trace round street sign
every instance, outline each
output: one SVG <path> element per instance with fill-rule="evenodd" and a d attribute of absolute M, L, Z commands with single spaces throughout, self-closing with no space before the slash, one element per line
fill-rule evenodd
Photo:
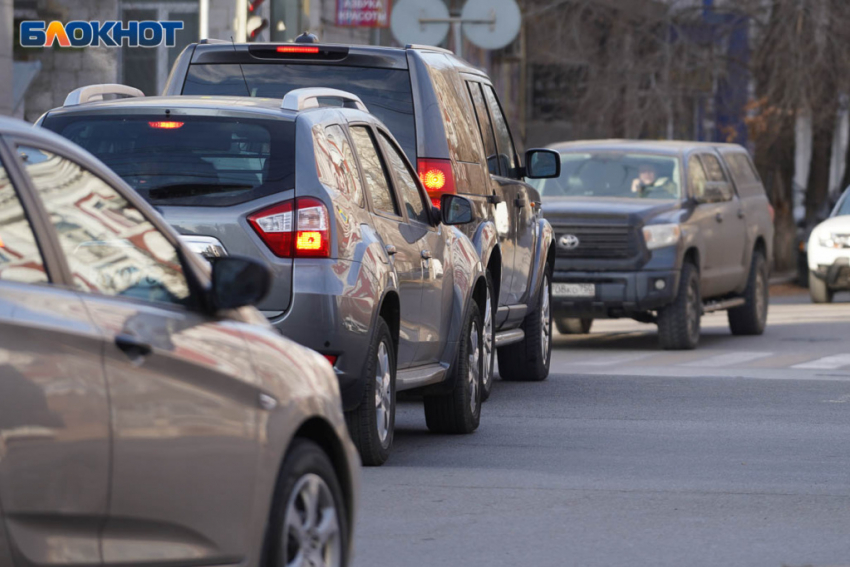
<path fill-rule="evenodd" d="M 436 46 L 443 42 L 449 31 L 450 26 L 449 22 L 431 23 L 421 23 L 421 19 L 449 19 L 449 10 L 441 0 L 402 0 L 393 7 L 390 26 L 394 37 L 400 44 L 420 44 Z"/>
<path fill-rule="evenodd" d="M 469 41 L 484 49 L 500 49 L 511 43 L 517 36 L 520 30 L 521 18 L 521 12 L 515 0 L 467 0 L 462 10 L 461 19 L 464 20 L 463 31 Z"/>

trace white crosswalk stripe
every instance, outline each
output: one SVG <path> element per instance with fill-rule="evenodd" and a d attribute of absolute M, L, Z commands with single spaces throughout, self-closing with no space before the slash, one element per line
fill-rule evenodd
<path fill-rule="evenodd" d="M 829 370 L 839 369 L 845 366 L 850 366 L 850 354 L 841 354 L 839 355 L 827 356 L 822 358 L 804 363 L 794 365 L 792 368 L 797 369 L 806 369 Z"/>
<path fill-rule="evenodd" d="M 637 353 L 635 354 L 616 354 L 607 356 L 602 358 L 586 360 L 578 362 L 577 364 L 589 366 L 612 366 L 621 364 L 625 364 L 638 361 L 647 358 L 656 354 L 657 353 Z"/>
<path fill-rule="evenodd" d="M 718 367 L 724 367 L 747 363 L 756 360 L 772 356 L 775 353 L 769 352 L 728 352 L 703 359 L 682 364 L 679 366 L 694 367 L 705 367 L 709 368 Z"/>

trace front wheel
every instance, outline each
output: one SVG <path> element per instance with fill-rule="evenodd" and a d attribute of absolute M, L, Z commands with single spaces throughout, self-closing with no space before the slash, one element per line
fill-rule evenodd
<path fill-rule="evenodd" d="M 349 533 L 343 496 L 333 465 L 322 449 L 312 441 L 295 438 L 284 460 L 275 494 L 268 534 L 267 565 L 275 567 L 285 567 L 297 565 L 307 565 L 319 567 L 344 567 L 348 563 L 346 557 Z"/>
<path fill-rule="evenodd" d="M 483 367 L 481 398 L 482 403 L 489 398 L 492 390 L 495 359 L 494 337 L 495 339 L 494 325 L 495 303 L 496 299 L 493 290 L 492 279 L 489 270 L 486 275 L 486 282 L 487 288 L 486 292 L 485 309 L 482 315 L 482 345 Z"/>
<path fill-rule="evenodd" d="M 550 275 L 547 270 L 544 274 L 535 309 L 527 315 L 522 325 L 525 335 L 522 341 L 498 349 L 499 370 L 502 379 L 510 381 L 544 381 L 548 376 L 550 367 L 552 334 L 551 299 Z"/>
<path fill-rule="evenodd" d="M 693 264 L 686 262 L 682 267 L 677 295 L 672 303 L 659 310 L 657 320 L 660 346 L 666 350 L 688 350 L 696 348 L 700 335 L 700 324 L 702 309 L 699 274 L 697 268 Z"/>
<path fill-rule="evenodd" d="M 755 251 L 752 260 L 746 289 L 744 293 L 745 304 L 727 311 L 727 317 L 732 335 L 761 335 L 765 329 L 768 310 L 769 296 L 769 280 L 767 263 L 761 251 Z"/>
<path fill-rule="evenodd" d="M 453 388 L 449 393 L 436 396 L 425 396 L 424 401 L 426 424 L 429 430 L 436 433 L 461 434 L 471 433 L 478 428 L 480 421 L 481 399 L 481 381 L 483 370 L 481 319 L 480 312 L 474 301 L 470 301 L 451 377 Z"/>
<path fill-rule="evenodd" d="M 813 272 L 809 271 L 809 289 L 812 302 L 820 304 L 825 303 L 832 303 L 834 295 L 834 291 L 830 290 L 826 282 L 818 277 Z"/>

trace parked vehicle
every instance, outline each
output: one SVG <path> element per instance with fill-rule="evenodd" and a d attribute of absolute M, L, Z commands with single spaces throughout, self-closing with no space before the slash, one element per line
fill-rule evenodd
<path fill-rule="evenodd" d="M 59 136 L 16 120 L 0 118 L 0 529 L 0 564 L 22 567 L 50 564 L 105 565 L 284 565 L 301 556 L 322 567 L 347 565 L 359 483 L 359 458 L 346 430 L 337 382 L 330 365 L 321 356 L 280 336 L 252 306 L 269 290 L 269 270 L 255 260 L 231 255 L 208 264 L 188 249 L 158 214 L 102 163 Z"/>
<path fill-rule="evenodd" d="M 483 386 L 485 400 L 491 391 L 495 350 L 498 346 L 499 372 L 504 380 L 543 380 L 548 376 L 551 338 L 549 303 L 551 269 L 554 261 L 552 231 L 540 214 L 540 195 L 523 178 L 557 177 L 558 157 L 548 150 L 528 150 L 524 167 L 519 160 L 506 117 L 488 75 L 440 48 L 421 46 L 398 48 L 313 44 L 236 44 L 213 41 L 188 46 L 175 62 L 164 92 L 168 95 L 280 97 L 298 87 L 331 87 L 355 93 L 395 136 L 436 204 L 443 194 L 463 194 L 475 204 L 476 220 L 463 229 L 472 241 L 487 273 L 487 298 L 483 312 L 485 372 Z"/>
<path fill-rule="evenodd" d="M 847 188 L 839 199 L 828 218 L 813 229 L 806 245 L 810 295 L 813 303 L 831 303 L 835 292 L 850 290 L 850 188 Z"/>
<path fill-rule="evenodd" d="M 436 432 L 471 433 L 479 426 L 481 378 L 483 371 L 481 316 L 486 307 L 487 279 L 471 242 L 452 225 L 473 221 L 471 201 L 454 195 L 444 197 L 443 215 L 433 207 L 396 140 L 354 94 L 328 89 L 297 89 L 278 99 L 199 97 L 137 98 L 85 104 L 86 88 L 61 109 L 49 112 L 42 123 L 94 153 L 117 172 L 193 244 L 212 256 L 237 253 L 266 261 L 275 275 L 270 294 L 259 307 L 281 333 L 325 355 L 337 371 L 348 428 L 365 464 L 382 465 L 392 446 L 397 391 L 417 389 L 423 396 L 428 427 Z"/>
<path fill-rule="evenodd" d="M 682 142 L 599 141 L 565 143 L 554 146 L 562 155 L 561 177 L 536 184 L 543 196 L 544 215 L 554 226 L 558 249 L 553 280 L 553 307 L 556 318 L 592 319 L 610 317 L 627 317 L 658 324 L 660 345 L 666 349 L 693 349 L 699 341 L 701 314 L 726 309 L 731 332 L 737 335 L 761 334 L 765 328 L 768 305 L 768 281 L 773 239 L 772 209 L 746 150 L 738 145 Z"/>

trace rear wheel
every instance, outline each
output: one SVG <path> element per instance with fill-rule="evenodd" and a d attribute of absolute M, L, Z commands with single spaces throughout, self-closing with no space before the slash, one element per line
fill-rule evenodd
<path fill-rule="evenodd" d="M 489 398 L 493 385 L 493 377 L 495 362 L 495 356 L 494 339 L 495 335 L 494 328 L 495 298 L 493 291 L 492 279 L 489 270 L 486 276 L 486 281 L 487 289 L 486 294 L 485 309 L 482 315 L 482 346 L 483 368 L 481 395 L 481 401 L 484 402 Z"/>
<path fill-rule="evenodd" d="M 269 567 L 284 567 L 306 565 L 321 567 L 344 567 L 347 563 L 346 555 L 349 534 L 345 507 L 341 489 L 332 464 L 328 457 L 317 444 L 309 440 L 295 438 L 284 460 L 275 494 L 269 530 L 267 553 Z"/>
<path fill-rule="evenodd" d="M 544 273 L 535 310 L 527 315 L 522 325 L 526 337 L 521 342 L 506 346 L 498 349 L 499 370 L 502 379 L 512 381 L 542 381 L 548 377 L 550 365 L 552 332 L 550 275 L 548 271 Z"/>
<path fill-rule="evenodd" d="M 481 380 L 483 372 L 481 317 L 477 305 L 471 300 L 451 376 L 453 383 L 452 391 L 446 394 L 437 396 L 425 396 L 424 401 L 426 424 L 429 430 L 436 433 L 463 434 L 471 433 L 478 428 L 480 421 L 481 399 Z"/>
<path fill-rule="evenodd" d="M 733 335 L 760 335 L 764 332 L 768 310 L 769 294 L 769 280 L 767 263 L 761 251 L 754 251 L 747 287 L 744 293 L 745 305 L 728 310 L 727 315 L 730 328 Z"/>
<path fill-rule="evenodd" d="M 345 417 L 351 437 L 360 454 L 363 464 L 367 466 L 380 466 L 387 460 L 393 442 L 396 399 L 396 366 L 393 342 L 388 325 L 382 318 L 378 319 L 363 374 L 363 392 L 360 404 L 355 410 L 346 413 Z"/>
<path fill-rule="evenodd" d="M 809 273 L 809 289 L 811 298 L 814 303 L 830 303 L 833 301 L 834 293 L 828 286 L 825 281 L 817 277 L 811 270 Z"/>
<path fill-rule="evenodd" d="M 694 349 L 699 342 L 702 307 L 698 269 L 692 264 L 687 262 L 683 264 L 680 276 L 679 288 L 675 300 L 670 304 L 659 310 L 657 319 L 660 345 L 664 350 L 685 350 Z"/>
<path fill-rule="evenodd" d="M 561 317 L 554 320 L 559 332 L 562 334 L 589 334 L 593 322 L 593 318 L 575 318 Z"/>

